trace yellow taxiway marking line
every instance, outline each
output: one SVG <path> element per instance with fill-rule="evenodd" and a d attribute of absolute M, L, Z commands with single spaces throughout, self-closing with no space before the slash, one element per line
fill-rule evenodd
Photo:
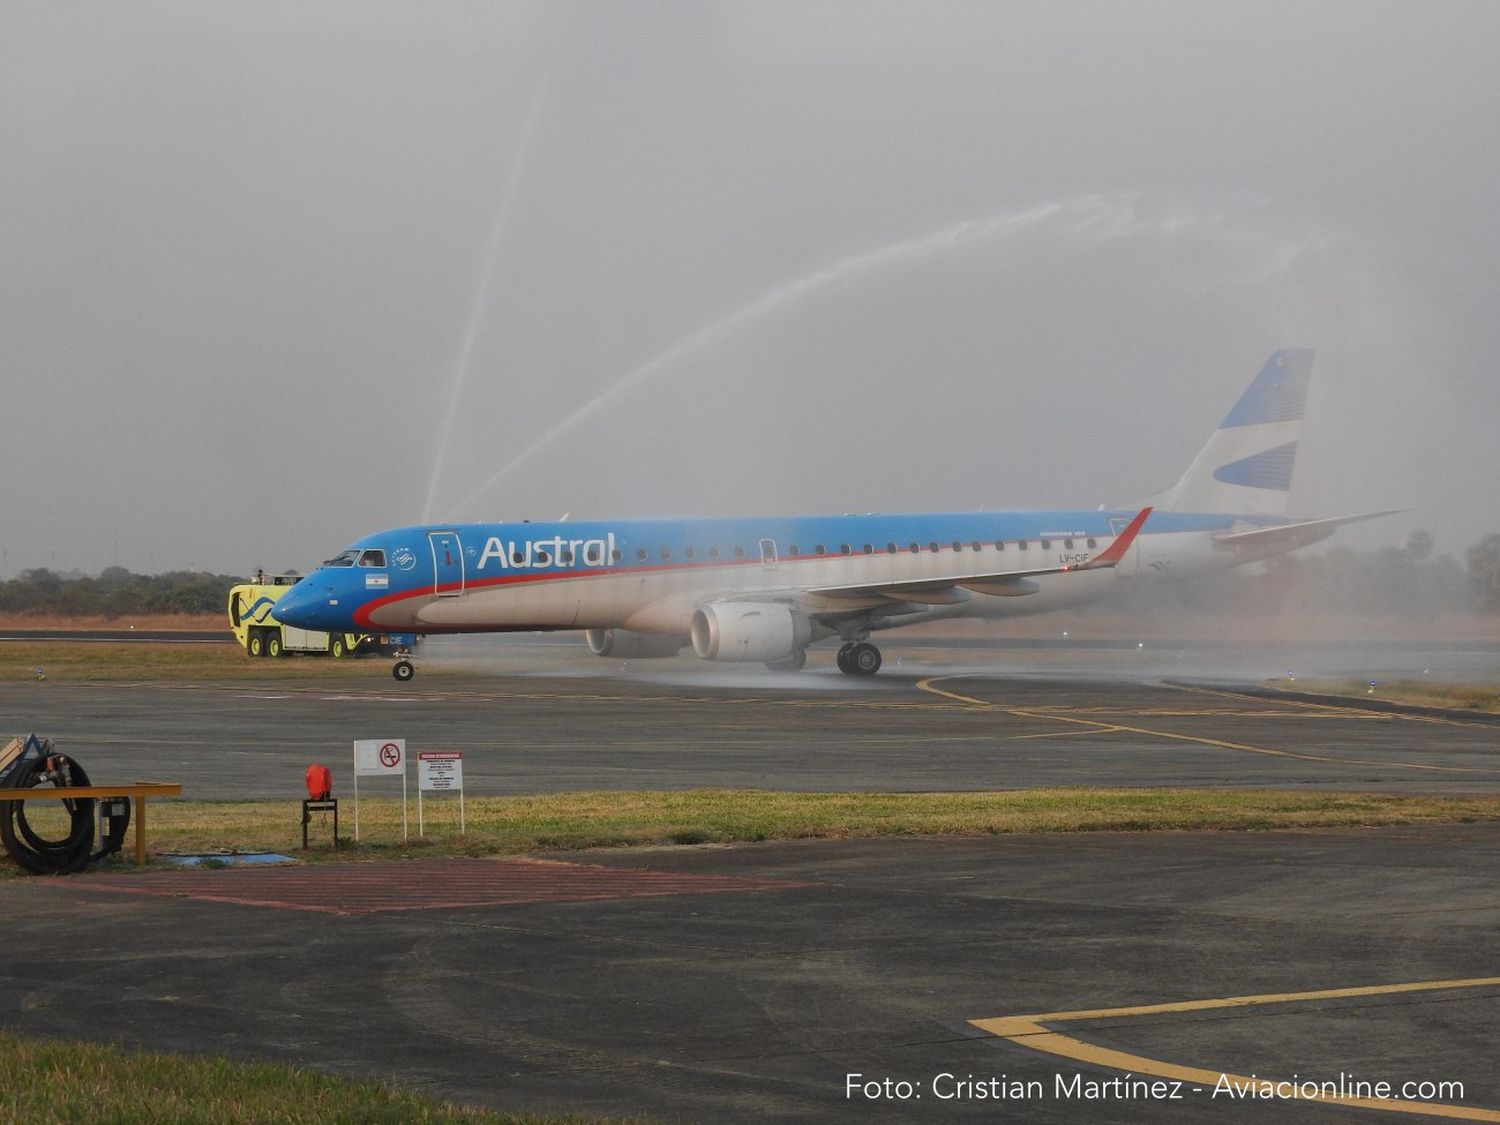
<path fill-rule="evenodd" d="M 1500 985 L 1500 977 L 1418 982 L 1316 991 L 1265 994 L 1128 1007 L 1042 1013 L 970 1021 L 973 1026 L 1024 1047 L 1107 1068 L 1171 1079 L 1195 1086 L 1216 1087 L 1226 1080 L 1247 1090 L 1262 1088 L 1262 1084 L 1273 1080 L 1187 1066 L 1106 1048 L 1049 1030 L 1042 1024 L 1089 1021 L 1130 1016 L 1165 1014 L 1322 1000 L 1484 987 Z M 1327 1103 L 1426 1116 L 1500 1123 L 1500 1110 L 1412 1100 L 1368 1098 L 1319 1091 L 1298 1100 L 1315 1100 Z"/>
<path fill-rule="evenodd" d="M 1068 737 L 1081 737 L 1080 732 L 1070 731 L 1054 732 L 1009 736 L 1004 740 L 1011 741 L 1037 740 Z M 1117 732 L 1128 729 L 1112 725 L 1105 726 L 1101 725 L 1098 730 L 1082 733 L 1092 733 L 1101 734 Z"/>
<path fill-rule="evenodd" d="M 969 705 L 1021 717 L 1075 724 L 1101 730 L 1108 727 L 1111 731 L 1133 733 L 1256 754 L 1315 762 L 1365 766 L 1382 766 L 1448 773 L 1494 773 L 1491 769 L 1447 766 L 1306 754 L 1192 735 L 1120 724 L 1113 724 L 1050 712 L 1010 707 L 938 688 L 935 682 L 963 677 L 929 677 L 917 682 L 918 689 Z"/>

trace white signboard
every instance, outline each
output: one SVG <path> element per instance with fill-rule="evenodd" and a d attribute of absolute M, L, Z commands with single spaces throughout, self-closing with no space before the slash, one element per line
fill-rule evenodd
<path fill-rule="evenodd" d="M 406 750 L 404 739 L 369 739 L 354 741 L 355 775 L 374 776 L 405 773 Z"/>
<path fill-rule="evenodd" d="M 360 839 L 359 802 L 359 780 L 360 776 L 394 777 L 399 776 L 402 782 L 403 822 L 403 838 L 407 838 L 407 786 L 406 747 L 404 739 L 366 739 L 353 741 L 354 756 L 355 841 Z"/>
<path fill-rule="evenodd" d="M 458 792 L 459 800 L 461 833 L 466 831 L 466 821 L 464 805 L 462 754 L 456 751 L 425 751 L 418 754 L 419 778 L 418 802 L 419 806 L 419 835 L 425 835 L 425 820 L 423 797 L 425 792 Z"/>
<path fill-rule="evenodd" d="M 463 789 L 462 753 L 453 751 L 425 751 L 418 754 L 419 776 L 419 789 L 437 792 L 451 792 Z"/>

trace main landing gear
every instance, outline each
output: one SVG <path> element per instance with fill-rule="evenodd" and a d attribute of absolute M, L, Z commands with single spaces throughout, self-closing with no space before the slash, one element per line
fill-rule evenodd
<path fill-rule="evenodd" d="M 878 648 L 867 641 L 845 643 L 838 651 L 837 662 L 840 671 L 848 675 L 859 676 L 872 676 L 878 672 L 882 664 L 882 657 Z"/>
<path fill-rule="evenodd" d="M 411 680 L 415 674 L 415 668 L 410 659 L 403 655 L 393 666 L 392 675 L 397 681 L 404 682 Z"/>

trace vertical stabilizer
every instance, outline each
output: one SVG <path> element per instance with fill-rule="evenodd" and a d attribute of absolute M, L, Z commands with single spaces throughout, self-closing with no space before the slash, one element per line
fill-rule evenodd
<path fill-rule="evenodd" d="M 1314 353 L 1313 349 L 1285 349 L 1275 352 L 1176 485 L 1163 494 L 1157 506 L 1163 510 L 1276 515 L 1286 514 L 1305 402 Z"/>

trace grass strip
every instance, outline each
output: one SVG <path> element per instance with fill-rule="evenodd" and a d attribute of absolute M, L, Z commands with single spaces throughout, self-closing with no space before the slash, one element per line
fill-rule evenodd
<path fill-rule="evenodd" d="M 1373 691 L 1369 680 L 1337 679 L 1299 679 L 1294 681 L 1277 679 L 1265 681 L 1267 687 L 1347 697 L 1364 700 L 1374 699 L 1403 704 L 1495 713 L 1500 711 L 1500 685 L 1492 683 L 1446 683 L 1420 679 L 1412 680 L 1375 681 Z"/>
<path fill-rule="evenodd" d="M 506 797 L 469 797 L 466 833 L 459 835 L 457 799 L 448 797 L 426 801 L 426 839 L 418 840 L 415 799 L 409 810 L 411 838 L 403 843 L 400 800 L 363 798 L 360 805 L 361 844 L 332 851 L 329 823 L 314 819 L 308 858 L 371 858 L 398 855 L 486 855 L 612 847 L 734 843 L 811 838 L 853 838 L 1105 831 L 1228 831 L 1452 823 L 1500 819 L 1500 796 L 1436 796 L 1277 790 L 1052 788 L 1014 791 L 949 793 L 816 793 L 729 789 L 569 793 Z M 211 802 L 153 801 L 150 826 L 152 851 L 270 850 L 298 855 L 301 829 L 299 801 Z M 353 801 L 344 799 L 340 832 L 353 835 Z"/>
<path fill-rule="evenodd" d="M 211 682 L 368 679 L 389 682 L 391 660 L 379 656 L 337 660 L 327 656 L 291 655 L 279 659 L 253 658 L 235 643 L 101 642 L 31 641 L 0 641 L 0 682 L 35 681 L 40 668 L 49 683 L 86 682 Z"/>
<path fill-rule="evenodd" d="M 396 1089 L 381 1082 L 342 1079 L 291 1066 L 241 1063 L 215 1057 L 192 1057 L 122 1049 L 118 1047 L 0 1033 L 0 1120 L 51 1123 L 93 1121 L 199 1123 L 206 1125 L 338 1122 L 521 1125 L 585 1121 L 581 1118 L 520 1116 L 450 1104 Z"/>

